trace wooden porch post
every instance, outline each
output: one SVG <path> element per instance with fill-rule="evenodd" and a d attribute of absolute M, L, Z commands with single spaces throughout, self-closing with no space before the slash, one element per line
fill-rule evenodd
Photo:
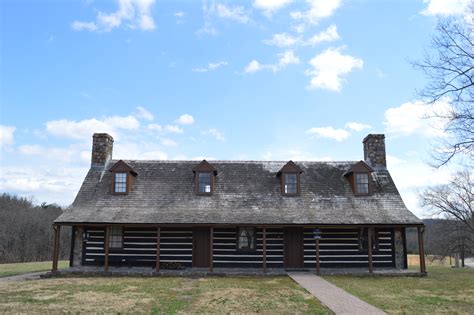
<path fill-rule="evenodd" d="M 109 262 L 109 246 L 110 230 L 110 226 L 107 226 L 106 229 L 105 233 L 106 231 L 104 246 L 104 271 L 108 272 Z"/>
<path fill-rule="evenodd" d="M 424 227 L 418 226 L 420 227 L 417 227 L 418 232 L 419 252 L 420 268 L 420 272 L 422 275 L 426 274 L 426 267 L 425 263 L 424 246 L 423 241 L 424 231 Z"/>
<path fill-rule="evenodd" d="M 369 273 L 373 273 L 373 269 L 372 252 L 372 229 L 370 228 L 368 228 L 368 234 L 367 232 L 368 240 L 368 255 Z"/>
<path fill-rule="evenodd" d="M 213 231 L 214 231 L 213 227 L 210 227 L 210 252 L 209 271 L 212 272 L 213 272 Z"/>
<path fill-rule="evenodd" d="M 267 243 L 266 238 L 266 227 L 263 227 L 263 249 L 263 258 L 262 256 L 263 262 L 263 272 L 265 273 L 267 272 L 266 259 L 267 261 L 266 252 L 266 247 Z"/>
<path fill-rule="evenodd" d="M 156 272 L 159 272 L 160 270 L 160 253 L 161 233 L 160 227 L 157 227 L 157 235 L 156 260 Z"/>
<path fill-rule="evenodd" d="M 59 251 L 60 228 L 62 226 L 54 224 L 56 225 L 53 225 L 54 234 L 54 238 L 53 257 L 52 270 L 53 272 L 57 271 L 58 267 Z"/>
<path fill-rule="evenodd" d="M 317 273 L 319 276 L 320 272 L 320 254 L 319 243 L 319 239 L 320 238 L 316 239 L 316 261 Z"/>

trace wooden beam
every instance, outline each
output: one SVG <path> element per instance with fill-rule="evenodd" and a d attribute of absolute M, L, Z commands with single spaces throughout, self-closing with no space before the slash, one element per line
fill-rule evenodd
<path fill-rule="evenodd" d="M 209 258 L 209 271 L 212 272 L 213 272 L 213 236 L 214 228 L 212 227 L 210 227 L 210 246 L 209 253 L 210 251 Z"/>
<path fill-rule="evenodd" d="M 266 227 L 263 227 L 263 245 L 262 243 L 263 249 L 263 272 L 266 273 L 267 271 L 267 260 L 266 251 L 267 247 L 266 232 Z"/>
<path fill-rule="evenodd" d="M 316 239 L 316 262 L 317 274 L 320 274 L 320 256 L 319 243 L 319 239 L 320 238 Z"/>
<path fill-rule="evenodd" d="M 160 251 L 161 235 L 161 231 L 160 227 L 157 227 L 157 239 L 156 256 L 156 272 L 159 272 L 160 270 Z"/>
<path fill-rule="evenodd" d="M 110 226 L 108 226 L 107 225 L 105 233 L 106 231 L 104 246 L 104 271 L 108 272 L 109 262 L 109 248 L 110 230 Z"/>
<path fill-rule="evenodd" d="M 76 235 L 77 231 L 77 228 L 74 226 L 72 226 L 71 229 L 71 237 L 70 252 L 69 263 L 69 267 L 73 267 L 74 254 L 75 242 Z"/>
<path fill-rule="evenodd" d="M 372 251 L 372 229 L 370 228 L 368 228 L 368 234 L 367 232 L 368 240 L 368 261 L 369 273 L 373 273 L 373 268 Z"/>
<path fill-rule="evenodd" d="M 54 235 L 54 239 L 53 256 L 52 271 L 55 272 L 56 272 L 58 268 L 59 250 L 60 230 L 61 226 L 59 225 L 53 225 Z"/>
<path fill-rule="evenodd" d="M 420 269 L 420 273 L 423 275 L 427 274 L 426 273 L 425 257 L 424 252 L 424 242 L 423 244 L 424 238 L 424 229 L 423 227 L 419 227 L 417 228 L 418 232 L 419 251 Z"/>

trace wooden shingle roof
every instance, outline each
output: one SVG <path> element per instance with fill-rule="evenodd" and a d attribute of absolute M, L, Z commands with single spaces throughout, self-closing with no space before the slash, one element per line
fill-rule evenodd
<path fill-rule="evenodd" d="M 111 195 L 111 186 L 112 174 L 107 170 L 118 161 L 113 159 L 103 168 L 91 167 L 72 206 L 54 222 L 66 224 L 93 223 L 206 224 L 408 224 L 422 224 L 422 222 L 406 208 L 388 171 L 372 171 L 373 195 L 355 197 L 344 173 L 359 162 L 294 162 L 301 170 L 301 196 L 293 197 L 281 196 L 280 182 L 275 174 L 288 162 L 284 161 L 211 161 L 212 166 L 216 169 L 215 188 L 213 196 L 197 196 L 194 192 L 194 169 L 200 161 L 148 161 L 124 160 L 138 174 L 128 195 Z"/>

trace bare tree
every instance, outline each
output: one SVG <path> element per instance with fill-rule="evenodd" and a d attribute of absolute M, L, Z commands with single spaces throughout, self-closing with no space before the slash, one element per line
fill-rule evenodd
<path fill-rule="evenodd" d="M 443 130 L 448 136 L 444 138 L 440 138 L 433 155 L 437 168 L 447 163 L 455 156 L 466 155 L 471 162 L 474 155 L 474 112 L 473 108 L 474 100 L 474 26 L 468 16 L 472 17 L 474 4 L 467 9 L 465 18 L 446 18 L 438 20 L 436 32 L 432 40 L 431 50 L 425 54 L 423 61 L 413 62 L 414 67 L 424 72 L 430 82 L 418 93 L 424 101 L 432 105 L 439 101 L 449 101 L 452 110 L 435 111 L 429 116 L 442 119 L 445 123 Z"/>

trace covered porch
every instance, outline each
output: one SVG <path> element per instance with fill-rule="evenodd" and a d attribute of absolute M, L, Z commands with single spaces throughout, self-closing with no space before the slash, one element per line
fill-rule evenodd
<path fill-rule="evenodd" d="M 242 272 L 248 274 L 276 274 L 294 270 L 305 270 L 323 274 L 341 273 L 377 275 L 386 274 L 409 275 L 406 269 L 406 254 L 405 227 L 416 227 L 418 231 L 418 240 L 420 260 L 420 269 L 418 274 L 426 275 L 423 242 L 424 226 L 390 225 L 259 225 L 250 226 L 226 225 L 181 225 L 86 224 L 72 225 L 71 256 L 71 272 L 92 271 L 101 271 L 107 273 L 124 273 L 140 271 L 150 275 L 183 274 L 195 273 L 206 274 L 230 274 Z M 53 227 L 55 234 L 52 272 L 57 272 L 60 232 L 63 225 L 55 224 Z M 242 228 L 253 232 L 254 241 L 251 234 L 242 240 Z M 254 242 L 247 248 L 239 248 L 242 242 Z"/>

